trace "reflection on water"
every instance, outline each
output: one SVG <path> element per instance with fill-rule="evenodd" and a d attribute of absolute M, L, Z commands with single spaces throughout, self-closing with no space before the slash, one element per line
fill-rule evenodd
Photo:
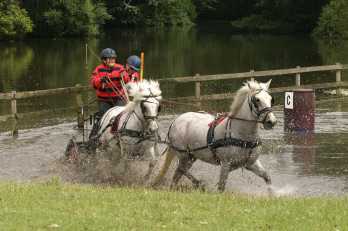
<path fill-rule="evenodd" d="M 328 176 L 346 176 L 348 172 L 348 148 L 345 142 L 348 137 L 348 133 L 332 133 L 300 134 L 291 134 L 285 134 L 284 139 L 285 147 L 282 154 L 287 153 L 292 155 L 292 163 L 300 168 L 297 169 L 297 174 L 311 176 L 323 175 Z"/>
<path fill-rule="evenodd" d="M 293 154 L 293 162 L 297 164 L 302 165 L 301 172 L 306 175 L 310 175 L 312 171 L 312 165 L 315 160 L 316 151 L 315 144 L 315 137 L 314 133 L 310 132 L 306 133 L 296 132 L 292 133 L 286 133 L 284 137 L 285 144 L 290 146 L 288 150 Z"/>
<path fill-rule="evenodd" d="M 0 42 L 0 49 L 5 52 L 0 53 L 0 86 L 4 79 L 13 81 L 3 90 L 31 90 L 72 86 L 78 83 L 84 85 L 88 83 L 88 78 L 92 70 L 99 62 L 98 56 L 101 49 L 107 47 L 113 47 L 117 52 L 119 62 L 124 64 L 127 57 L 131 54 L 139 54 L 141 50 L 145 52 L 145 78 L 163 78 L 193 75 L 197 73 L 204 74 L 233 73 L 254 70 L 264 70 L 316 65 L 331 64 L 338 62 L 345 63 L 344 56 L 332 57 L 320 44 L 320 50 L 316 42 L 305 36 L 242 35 L 227 33 L 222 29 L 206 30 L 200 27 L 195 27 L 189 30 L 114 30 L 96 39 L 85 40 L 73 38 L 65 39 L 33 39 L 20 42 L 6 43 Z M 85 46 L 86 42 L 89 48 L 87 64 L 85 58 Z M 275 80 L 272 84 L 280 84 L 289 80 L 283 79 L 279 81 Z M 342 54 L 347 51 L 346 46 L 340 50 Z M 311 81 L 319 77 L 317 73 Z"/>

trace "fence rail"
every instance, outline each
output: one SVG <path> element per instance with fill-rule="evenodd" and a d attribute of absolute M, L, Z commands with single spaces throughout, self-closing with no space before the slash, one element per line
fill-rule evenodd
<path fill-rule="evenodd" d="M 256 71 L 252 70 L 248 72 L 228 74 L 208 75 L 202 75 L 196 74 L 195 76 L 158 79 L 161 82 L 173 82 L 182 83 L 195 82 L 195 93 L 194 97 L 180 97 L 180 99 L 202 100 L 203 99 L 219 99 L 233 97 L 234 94 L 227 94 L 201 95 L 201 83 L 208 81 L 240 79 L 250 78 L 253 79 L 259 77 L 275 77 L 287 75 L 294 75 L 294 86 L 279 88 L 272 88 L 272 92 L 281 92 L 290 90 L 296 88 L 301 88 L 305 87 L 317 89 L 321 88 L 344 87 L 348 87 L 348 82 L 342 82 L 342 71 L 348 69 L 348 64 L 343 64 L 337 63 L 333 65 L 302 67 L 298 66 L 295 68 L 260 71 Z M 82 106 L 83 102 L 82 101 L 81 93 L 92 88 L 86 86 L 77 85 L 73 87 L 60 88 L 43 90 L 19 92 L 14 91 L 6 93 L 0 93 L 0 100 L 7 100 L 11 101 L 11 115 L 0 116 L 1 117 L 10 117 L 14 118 L 13 127 L 13 135 L 17 135 L 18 131 L 17 126 L 18 122 L 17 107 L 17 100 L 21 99 L 60 94 L 69 94 L 76 93 L 77 106 Z M 334 71 L 336 77 L 335 82 L 328 82 L 319 84 L 301 85 L 301 74 L 315 72 L 326 72 L 328 71 Z"/>
<path fill-rule="evenodd" d="M 262 71 L 256 71 L 252 70 L 249 72 L 237 73 L 229 74 L 207 75 L 202 76 L 198 75 L 190 77 L 180 77 L 165 79 L 162 80 L 167 81 L 172 81 L 184 83 L 185 82 L 202 82 L 206 81 L 234 79 L 249 78 L 272 76 L 293 75 L 313 72 L 334 71 L 340 72 L 343 70 L 348 69 L 348 64 L 344 65 L 338 63 L 334 65 L 321 66 L 303 67 L 297 66 L 296 68 L 282 69 Z"/>
<path fill-rule="evenodd" d="M 295 87 L 301 87 L 301 74 L 314 72 L 335 71 L 336 83 L 342 82 L 342 71 L 348 69 L 348 64 L 343 64 L 337 63 L 334 65 L 319 66 L 303 67 L 297 66 L 296 68 L 282 69 L 262 71 L 256 71 L 252 70 L 248 72 L 228 74 L 212 75 L 206 75 L 202 76 L 198 74 L 194 76 L 190 77 L 178 77 L 174 78 L 164 79 L 161 81 L 172 81 L 176 82 L 181 83 L 195 82 L 195 98 L 199 100 L 202 98 L 201 93 L 201 83 L 208 81 L 225 80 L 238 79 L 253 78 L 270 76 L 268 77 L 278 77 L 286 75 L 294 75 Z"/>

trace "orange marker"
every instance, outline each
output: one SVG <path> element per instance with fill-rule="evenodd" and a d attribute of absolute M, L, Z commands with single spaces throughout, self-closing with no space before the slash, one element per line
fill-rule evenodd
<path fill-rule="evenodd" d="M 143 79 L 144 67 L 144 52 L 141 52 L 141 62 L 140 77 L 140 81 L 144 80 Z"/>

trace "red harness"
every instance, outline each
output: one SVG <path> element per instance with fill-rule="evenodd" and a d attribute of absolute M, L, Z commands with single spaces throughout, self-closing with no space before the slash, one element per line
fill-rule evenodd
<path fill-rule="evenodd" d="M 221 123 L 227 116 L 227 114 L 225 113 L 220 115 L 207 125 L 210 127 L 215 127 Z"/>

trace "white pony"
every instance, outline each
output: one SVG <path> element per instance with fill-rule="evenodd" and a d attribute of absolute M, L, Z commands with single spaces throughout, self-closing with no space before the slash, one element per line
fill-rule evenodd
<path fill-rule="evenodd" d="M 261 143 L 258 133 L 259 123 L 263 124 L 265 129 L 272 129 L 276 123 L 276 119 L 271 108 L 273 100 L 268 91 L 271 80 L 266 83 L 259 83 L 255 81 L 249 81 L 238 91 L 232 104 L 230 112 L 217 118 L 207 113 L 193 112 L 184 113 L 174 120 L 168 131 L 168 140 L 169 144 L 163 164 L 160 168 L 159 174 L 157 175 L 152 183 L 153 186 L 157 185 L 168 169 L 172 160 L 175 155 L 179 158 L 179 162 L 174 174 L 171 187 L 175 186 L 183 175 L 190 179 L 195 187 L 199 187 L 201 184 L 189 171 L 194 162 L 198 159 L 212 164 L 221 166 L 220 178 L 218 184 L 218 191 L 224 191 L 229 172 L 240 167 L 244 167 L 264 179 L 267 184 L 271 184 L 271 178 L 260 163 L 256 149 Z"/>
<path fill-rule="evenodd" d="M 139 82 L 134 82 L 127 84 L 128 97 L 129 96 L 131 100 L 127 105 L 121 107 L 117 106 L 110 109 L 105 113 L 101 119 L 99 129 L 97 134 L 98 142 L 102 148 L 110 147 L 114 150 L 119 151 L 122 157 L 132 158 L 142 156 L 145 154 L 150 154 L 154 161 L 157 154 L 157 150 L 158 128 L 157 118 L 160 110 L 161 92 L 158 81 L 144 80 Z"/>

